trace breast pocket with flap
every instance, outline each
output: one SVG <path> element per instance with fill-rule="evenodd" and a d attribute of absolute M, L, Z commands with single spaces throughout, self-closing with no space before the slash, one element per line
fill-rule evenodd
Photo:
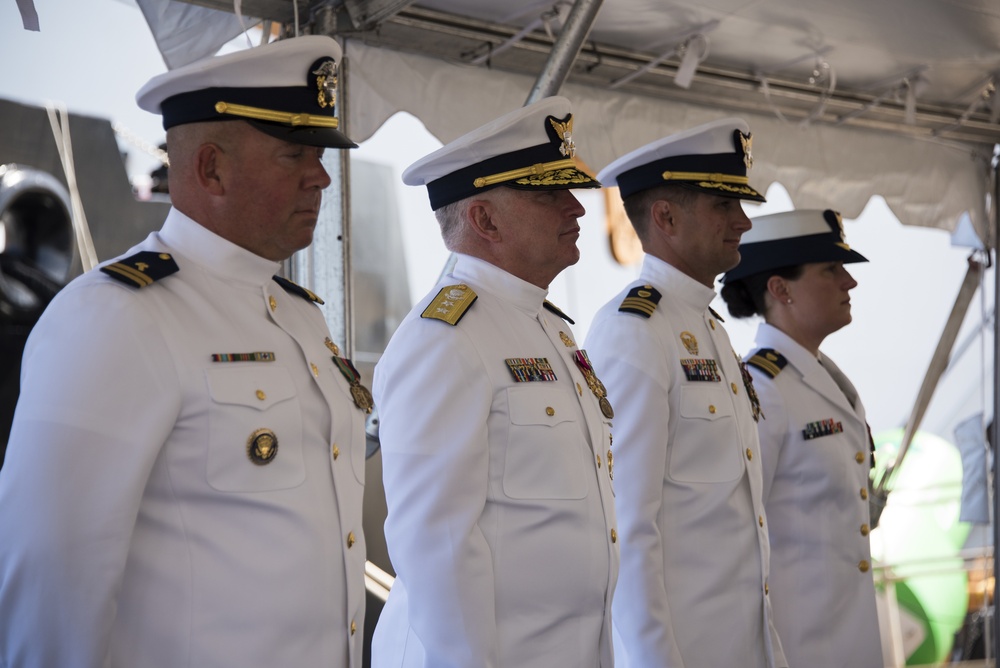
<path fill-rule="evenodd" d="M 518 499 L 581 499 L 587 496 L 586 464 L 591 459 L 584 434 L 578 422 L 575 397 L 567 390 L 555 387 L 545 387 L 543 383 L 507 388 L 507 396 L 510 420 L 503 478 L 503 490 L 508 497 Z"/>
<path fill-rule="evenodd" d="M 740 441 L 732 401 L 727 392 L 727 386 L 720 384 L 699 384 L 695 386 L 682 386 L 680 390 L 680 422 L 668 445 L 669 477 L 679 482 L 708 483 L 726 482 L 734 480 L 741 474 Z"/>
<path fill-rule="evenodd" d="M 207 467 L 207 480 L 214 489 L 225 492 L 255 492 L 285 489 L 301 485 L 306 480 L 302 439 L 302 415 L 294 383 L 287 369 L 260 365 L 232 368 L 210 369 L 205 373 L 210 397 Z"/>

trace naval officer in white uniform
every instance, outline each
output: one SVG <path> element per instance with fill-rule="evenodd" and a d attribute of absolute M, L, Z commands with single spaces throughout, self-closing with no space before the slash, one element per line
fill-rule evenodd
<path fill-rule="evenodd" d="M 765 418 L 758 423 L 762 451 L 764 496 L 770 531 L 772 573 L 770 586 L 774 620 L 791 666 L 822 668 L 880 668 L 883 663 L 870 551 L 869 493 L 872 443 L 863 405 L 854 386 L 819 348 L 825 338 L 851 322 L 850 290 L 858 284 L 843 265 L 867 260 L 846 244 L 841 217 L 834 211 L 802 210 L 754 218 L 753 229 L 742 237 L 740 265 L 726 274 L 722 294 L 733 317 L 764 316 L 756 337 L 756 349 L 746 356 Z"/>
<path fill-rule="evenodd" d="M 388 509 L 384 535 L 397 576 L 373 638 L 373 667 L 480 668 L 608 668 L 613 665 L 610 611 L 619 560 L 609 453 L 612 408 L 564 314 L 546 301 L 547 286 L 562 270 L 578 261 L 579 218 L 585 211 L 569 189 L 599 187 L 575 160 L 570 101 L 554 96 L 508 114 L 452 142 L 409 167 L 402 177 L 408 185 L 426 185 L 447 247 L 458 255 L 455 268 L 416 305 L 395 333 L 375 370 L 374 393 L 379 408 L 384 485 Z"/>
<path fill-rule="evenodd" d="M 365 551 L 361 522 L 365 444 L 363 424 L 370 402 L 349 361 L 330 338 L 315 295 L 276 276 L 282 261 L 311 241 L 327 176 L 320 159 L 325 147 L 353 147 L 334 117 L 336 67 L 342 52 L 331 37 L 300 37 L 200 62 L 153 78 L 136 96 L 141 108 L 162 114 L 169 149 L 171 210 L 162 228 L 124 255 L 76 279 L 56 296 L 32 333 L 25 352 L 21 389 L 0 488 L 0 665 L 23 668 L 302 666 L 361 666 Z"/>
<path fill-rule="evenodd" d="M 615 407 L 613 451 L 622 564 L 614 606 L 616 661 L 630 668 L 769 668 L 786 665 L 771 621 L 768 600 L 768 541 L 762 493 L 761 460 L 756 428 L 758 411 L 751 383 L 733 349 L 718 315 L 710 308 L 716 276 L 739 263 L 738 243 L 750 226 L 740 200 L 764 200 L 748 183 L 752 138 L 744 120 L 724 118 L 654 142 L 613 162 L 598 175 L 605 185 L 618 185 L 628 214 L 646 253 L 639 277 L 597 313 L 585 345 Z"/>

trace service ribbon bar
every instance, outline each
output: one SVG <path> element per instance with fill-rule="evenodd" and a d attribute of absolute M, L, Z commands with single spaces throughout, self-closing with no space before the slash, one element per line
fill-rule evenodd
<path fill-rule="evenodd" d="M 508 358 L 505 361 L 516 382 L 549 381 L 555 381 L 557 378 L 547 358 Z"/>
<path fill-rule="evenodd" d="M 680 361 L 684 371 L 687 380 L 692 381 L 700 381 L 717 382 L 722 381 L 718 371 L 717 363 L 716 359 L 683 358 Z"/>
<path fill-rule="evenodd" d="M 252 352 L 250 353 L 226 353 L 212 354 L 211 357 L 212 362 L 273 362 L 276 358 L 275 353 L 271 352 Z"/>
<path fill-rule="evenodd" d="M 803 431 L 803 435 L 804 439 L 808 440 L 843 432 L 843 427 L 842 423 L 831 418 L 829 419 L 821 420 L 808 423 Z"/>

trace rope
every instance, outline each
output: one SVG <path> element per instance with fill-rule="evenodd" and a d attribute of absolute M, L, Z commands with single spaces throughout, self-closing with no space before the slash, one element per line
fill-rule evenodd
<path fill-rule="evenodd" d="M 60 160 L 66 177 L 71 203 L 72 222 L 84 272 L 88 271 L 99 263 L 82 203 L 77 182 L 70 134 L 68 110 L 62 103 L 46 102 L 46 109 Z"/>

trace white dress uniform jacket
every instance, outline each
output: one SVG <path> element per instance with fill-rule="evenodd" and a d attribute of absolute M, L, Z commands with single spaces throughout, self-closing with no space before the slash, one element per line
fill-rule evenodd
<path fill-rule="evenodd" d="M 0 489 L 0 665 L 21 668 L 303 666 L 360 666 L 364 605 L 364 545 L 361 523 L 364 465 L 363 413 L 351 401 L 348 383 L 334 364 L 321 311 L 309 300 L 287 291 L 271 278 L 279 265 L 239 248 L 172 209 L 162 229 L 134 249 L 170 253 L 180 270 L 138 290 L 95 270 L 78 278 L 58 294 L 32 333 L 25 352 L 21 389 Z M 257 430 L 271 430 L 278 446 L 272 460 L 256 465 L 247 452 Z M 212 354 L 274 352 L 274 362 L 212 362 Z"/>
<path fill-rule="evenodd" d="M 610 610 L 619 563 L 613 494 L 606 457 L 610 447 L 609 424 L 571 355 L 578 349 L 566 322 L 542 306 L 547 292 L 474 257 L 459 255 L 454 271 L 402 321 L 375 370 L 374 392 L 379 409 L 384 482 L 388 511 L 384 534 L 397 577 L 376 628 L 373 644 L 373 667 L 481 668 L 612 667 Z M 456 325 L 420 316 L 443 286 L 466 285 L 479 296 Z M 556 378 L 518 383 L 505 361 L 546 358 Z"/>
<path fill-rule="evenodd" d="M 786 665 L 770 619 L 767 588 L 769 550 L 763 503 L 759 445 L 752 410 L 738 360 L 726 333 L 709 307 L 715 292 L 653 256 L 646 255 L 639 280 L 598 311 L 585 344 L 615 408 L 613 449 L 622 569 L 614 602 L 615 650 L 618 664 L 633 668 L 768 668 Z M 618 310 L 630 291 L 638 286 L 650 286 L 663 295 L 649 317 Z M 714 375 L 715 380 L 692 380 L 687 376 Z"/>
<path fill-rule="evenodd" d="M 761 441 L 765 506 L 769 523 L 772 571 L 769 588 L 775 623 L 791 666 L 818 668 L 879 668 L 883 662 L 870 555 L 868 486 L 870 466 L 870 442 L 865 410 L 852 384 L 822 352 L 819 359 L 775 327 L 761 323 L 756 338 L 756 346 L 779 353 L 786 362 L 776 375 L 749 364 L 765 418 L 758 424 Z"/>

